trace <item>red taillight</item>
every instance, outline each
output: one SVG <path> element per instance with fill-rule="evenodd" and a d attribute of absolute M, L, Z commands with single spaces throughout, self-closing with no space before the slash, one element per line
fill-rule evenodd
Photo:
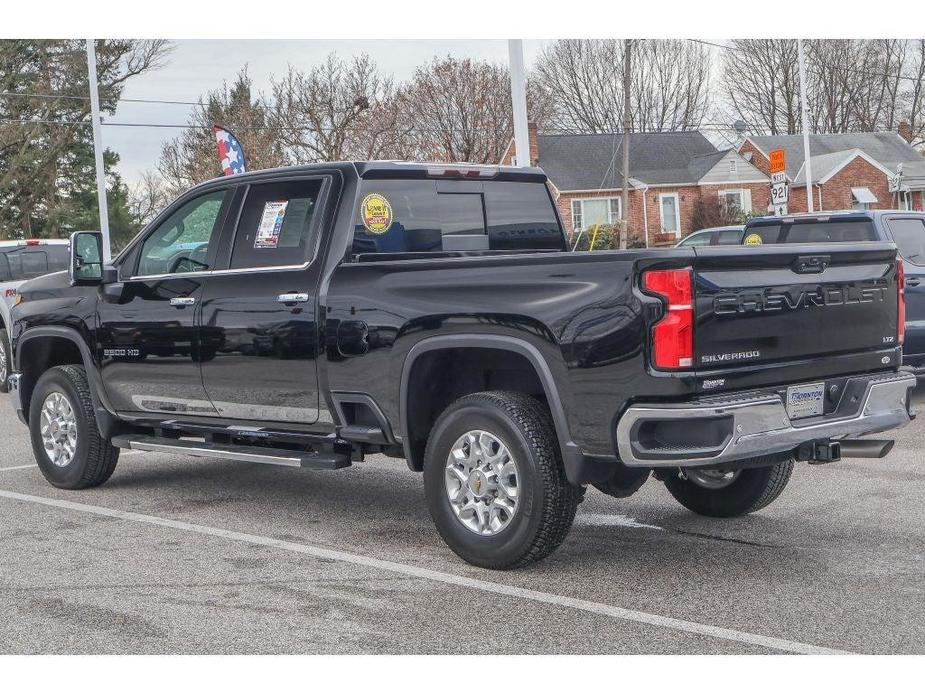
<path fill-rule="evenodd" d="M 693 300 L 692 269 L 649 271 L 644 274 L 643 285 L 645 290 L 661 297 L 666 303 L 666 315 L 656 323 L 652 331 L 653 366 L 660 369 L 690 369 L 693 365 Z"/>
<path fill-rule="evenodd" d="M 25 241 L 25 245 L 28 246 L 36 246 L 40 245 L 40 241 L 36 239 L 30 239 Z"/>
<path fill-rule="evenodd" d="M 904 343 L 906 314 L 906 309 L 905 286 L 903 262 L 897 258 L 898 315 L 897 316 L 897 341 L 900 346 Z"/>

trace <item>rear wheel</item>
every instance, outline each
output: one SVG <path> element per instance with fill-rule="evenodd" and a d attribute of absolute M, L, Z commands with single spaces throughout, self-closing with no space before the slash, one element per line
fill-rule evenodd
<path fill-rule="evenodd" d="M 492 569 L 507 569 L 522 566 L 546 557 L 560 545 L 571 527 L 583 490 L 569 483 L 565 476 L 559 447 L 548 411 L 539 400 L 518 393 L 494 391 L 472 394 L 459 399 L 440 416 L 431 433 L 425 454 L 424 479 L 428 506 L 440 535 L 454 552 L 471 564 Z"/>
<path fill-rule="evenodd" d="M 0 392 L 5 393 L 9 391 L 10 355 L 10 349 L 7 329 L 0 329 Z"/>
<path fill-rule="evenodd" d="M 98 429 L 88 382 L 84 367 L 69 365 L 55 367 L 44 373 L 37 382 L 31 398 L 29 420 L 34 456 L 45 478 L 54 486 L 66 489 L 80 489 L 102 485 L 113 474 L 120 452 L 101 436 Z"/>
<path fill-rule="evenodd" d="M 692 469 L 671 474 L 664 480 L 666 487 L 675 499 L 688 509 L 698 514 L 711 517 L 735 517 L 758 511 L 773 502 L 781 493 L 790 479 L 794 464 L 792 459 L 767 466 L 732 471 Z"/>

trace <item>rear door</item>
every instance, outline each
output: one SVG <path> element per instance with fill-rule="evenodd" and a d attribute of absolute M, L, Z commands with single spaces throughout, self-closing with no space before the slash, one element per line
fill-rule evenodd
<path fill-rule="evenodd" d="M 826 361 L 842 355 L 877 352 L 897 347 L 897 307 L 896 250 L 890 242 L 861 243 L 769 245 L 746 248 L 720 246 L 695 249 L 695 326 L 694 337 L 695 369 L 702 370 L 780 364 L 797 360 L 817 359 L 820 373 L 831 365 Z"/>
<path fill-rule="evenodd" d="M 898 215 L 885 218 L 888 229 L 899 250 L 905 272 L 906 320 L 906 334 L 903 349 L 905 357 L 925 357 L 925 220 L 921 216 L 907 215 Z"/>
<path fill-rule="evenodd" d="M 231 225 L 222 246 L 227 255 L 219 269 L 205 281 L 200 322 L 200 338 L 202 342 L 202 384 L 219 417 L 241 420 L 309 424 L 318 420 L 320 400 L 316 364 L 319 343 L 318 310 L 318 290 L 322 261 L 319 245 L 324 224 L 325 201 L 331 197 L 332 176 L 319 175 L 249 185 L 237 225 Z"/>

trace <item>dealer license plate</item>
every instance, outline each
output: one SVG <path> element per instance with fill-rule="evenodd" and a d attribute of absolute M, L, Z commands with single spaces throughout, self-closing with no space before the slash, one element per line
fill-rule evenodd
<path fill-rule="evenodd" d="M 825 383 L 814 383 L 805 385 L 788 387 L 786 408 L 790 420 L 822 415 L 824 411 L 824 401 Z"/>

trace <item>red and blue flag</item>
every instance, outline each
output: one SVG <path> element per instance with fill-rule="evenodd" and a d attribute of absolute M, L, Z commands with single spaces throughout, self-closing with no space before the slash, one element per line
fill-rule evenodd
<path fill-rule="evenodd" d="M 213 132 L 216 138 L 219 157 L 223 171 L 226 176 L 242 173 L 246 172 L 245 158 L 243 148 L 235 136 L 228 130 L 217 125 L 213 125 Z"/>

